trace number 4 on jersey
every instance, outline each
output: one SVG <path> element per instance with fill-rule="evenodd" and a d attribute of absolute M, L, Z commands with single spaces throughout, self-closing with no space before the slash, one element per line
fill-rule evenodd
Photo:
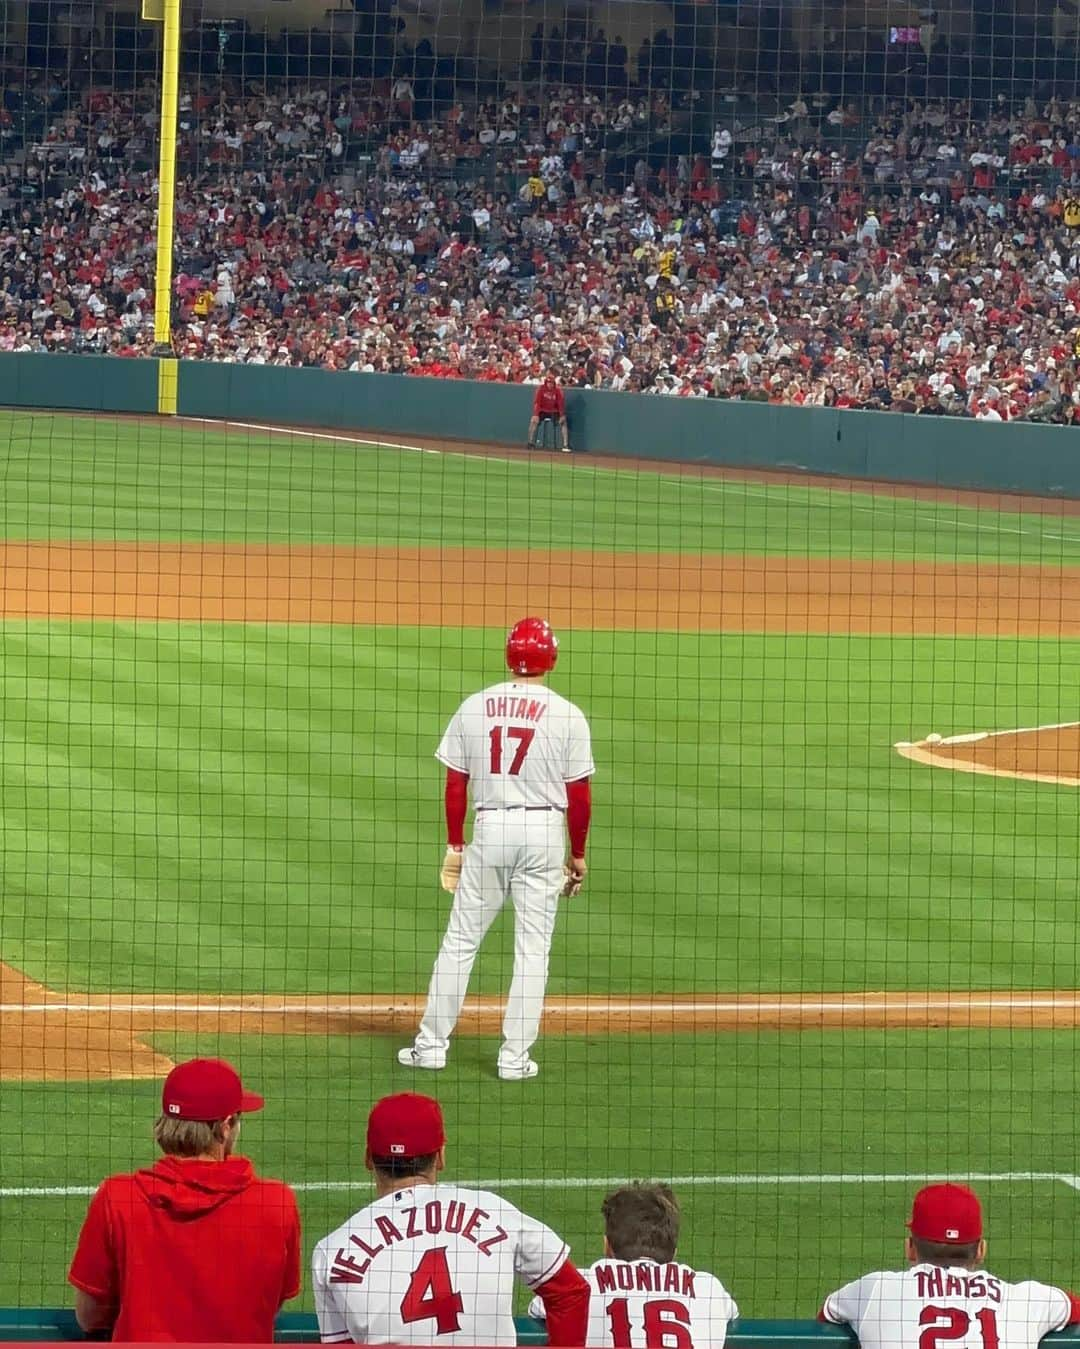
<path fill-rule="evenodd" d="M 529 727 L 511 726 L 506 728 L 506 738 L 518 743 L 507 772 L 514 777 L 519 774 L 535 735 L 535 728 Z M 493 776 L 502 773 L 503 745 L 503 728 L 495 725 L 489 732 L 490 750 L 490 771 Z"/>
<path fill-rule="evenodd" d="M 460 1316 L 463 1310 L 463 1297 L 453 1289 L 445 1246 L 426 1251 L 415 1270 L 400 1306 L 401 1321 L 406 1324 L 429 1320 L 436 1321 L 436 1334 L 456 1333 L 460 1327 Z"/>

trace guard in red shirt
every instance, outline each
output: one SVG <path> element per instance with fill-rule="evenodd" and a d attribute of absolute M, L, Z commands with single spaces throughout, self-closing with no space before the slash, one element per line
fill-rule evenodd
<path fill-rule="evenodd" d="M 256 1178 L 250 1160 L 234 1154 L 242 1114 L 262 1109 L 263 1097 L 244 1090 L 237 1072 L 222 1060 L 205 1059 L 180 1064 L 167 1077 L 154 1136 L 164 1155 L 150 1168 L 104 1180 L 91 1202 L 68 1277 L 76 1291 L 76 1317 L 84 1332 L 111 1330 L 112 1341 L 272 1343 L 275 1316 L 283 1302 L 300 1290 L 300 1226 L 294 1194 L 284 1183 Z"/>
<path fill-rule="evenodd" d="M 565 400 L 563 392 L 556 382 L 555 375 L 550 371 L 536 389 L 533 402 L 533 413 L 529 426 L 527 449 L 536 448 L 537 432 L 542 423 L 549 422 L 555 427 L 556 446 L 566 453 L 571 452 L 565 408 Z"/>

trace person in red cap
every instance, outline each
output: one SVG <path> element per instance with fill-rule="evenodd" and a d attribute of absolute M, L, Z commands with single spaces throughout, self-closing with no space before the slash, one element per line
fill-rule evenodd
<path fill-rule="evenodd" d="M 538 429 L 543 422 L 551 422 L 555 428 L 556 442 L 563 452 L 571 452 L 566 414 L 564 393 L 557 383 L 554 373 L 549 371 L 536 389 L 533 401 L 533 411 L 529 426 L 527 448 L 532 449 L 536 447 Z"/>
<path fill-rule="evenodd" d="M 516 624 L 507 637 L 506 658 L 512 677 L 467 698 L 452 718 L 434 755 L 446 768 L 445 801 L 448 846 L 440 872 L 440 885 L 455 898 L 431 978 L 425 1012 L 413 1044 L 398 1053 L 403 1066 L 433 1070 L 445 1068 L 450 1037 L 457 1023 L 479 947 L 509 894 L 516 910 L 513 976 L 503 1022 L 504 1042 L 498 1057 L 498 1076 L 505 1081 L 533 1078 L 539 1071 L 529 1052 L 538 1037 L 559 898 L 576 896 L 586 875 L 585 846 L 591 812 L 591 777 L 595 772 L 588 724 L 580 709 L 543 684 L 558 659 L 558 641 L 547 621 L 529 616 Z M 465 848 L 464 829 L 470 785 L 475 813 L 473 843 Z M 569 839 L 570 865 L 563 866 Z"/>
<path fill-rule="evenodd" d="M 590 1288 L 569 1259 L 569 1247 L 554 1232 L 495 1194 L 438 1181 L 445 1164 L 445 1130 L 440 1106 L 430 1097 L 407 1093 L 380 1099 L 368 1119 L 365 1164 L 374 1175 L 376 1198 L 314 1247 L 311 1276 L 322 1343 L 516 1346 L 513 1306 L 514 1282 L 520 1281 L 543 1301 L 550 1346 L 579 1346 L 585 1344 Z"/>
<path fill-rule="evenodd" d="M 868 1274 L 827 1296 L 818 1319 L 852 1326 L 863 1349 L 993 1349 L 1034 1349 L 1045 1334 L 1080 1322 L 1080 1300 L 1061 1288 L 1030 1281 L 1012 1284 L 981 1269 L 986 1253 L 980 1201 L 970 1188 L 949 1182 L 925 1187 L 915 1195 L 905 1248 L 908 1269 Z"/>
<path fill-rule="evenodd" d="M 250 1160 L 234 1154 L 243 1114 L 263 1109 L 263 1097 L 245 1090 L 236 1071 L 223 1060 L 197 1059 L 176 1066 L 166 1079 L 153 1136 L 164 1155 L 150 1168 L 105 1179 L 91 1201 L 68 1277 L 76 1291 L 76 1318 L 85 1332 L 110 1330 L 113 1342 L 160 1341 L 267 1343 L 273 1341 L 274 1321 L 281 1304 L 300 1290 L 300 1225 L 294 1194 L 284 1183 L 256 1178 Z"/>

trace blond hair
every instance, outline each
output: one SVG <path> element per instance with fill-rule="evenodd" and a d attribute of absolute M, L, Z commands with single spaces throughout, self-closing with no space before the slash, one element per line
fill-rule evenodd
<path fill-rule="evenodd" d="M 225 1142 L 225 1120 L 206 1122 L 181 1119 L 162 1114 L 156 1119 L 153 1129 L 154 1139 L 161 1151 L 168 1155 L 192 1158 L 202 1156 L 211 1152 L 215 1146 Z"/>

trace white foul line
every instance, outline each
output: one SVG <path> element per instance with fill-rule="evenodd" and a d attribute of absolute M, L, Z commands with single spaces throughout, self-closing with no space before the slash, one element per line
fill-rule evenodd
<path fill-rule="evenodd" d="M 949 1181 L 963 1183 L 1026 1182 L 1058 1182 L 1080 1191 L 1080 1177 L 1061 1173 L 1024 1171 L 1003 1173 L 964 1171 L 947 1173 L 842 1173 L 811 1175 L 789 1174 L 762 1175 L 746 1174 L 673 1176 L 663 1178 L 673 1186 L 687 1187 L 760 1186 L 901 1184 L 910 1185 Z M 478 1189 L 577 1189 L 608 1188 L 626 1184 L 627 1175 L 602 1177 L 537 1177 L 462 1179 L 454 1183 Z M 94 1185 L 18 1186 L 0 1187 L 0 1199 L 88 1197 L 97 1191 Z M 371 1189 L 370 1177 L 353 1180 L 334 1180 L 289 1182 L 292 1190 L 303 1193 L 329 1193 Z"/>
<path fill-rule="evenodd" d="M 1050 723 L 1032 727 L 1025 727 L 1002 730 L 971 732 L 951 735 L 931 743 L 925 740 L 896 742 L 893 747 L 897 749 L 904 749 L 922 747 L 930 743 L 935 749 L 937 745 L 952 745 L 973 743 L 988 739 L 1013 735 L 1034 734 L 1040 732 L 1071 728 L 1080 726 L 1080 722 L 1069 721 L 1060 723 Z"/>
<path fill-rule="evenodd" d="M 998 994 L 937 996 L 911 993 L 869 998 L 854 993 L 845 998 L 827 999 L 794 995 L 785 1000 L 680 1001 L 676 1002 L 595 999 L 587 1002 L 561 1002 L 546 1006 L 546 1016 L 629 1015 L 727 1014 L 844 1013 L 921 1011 L 934 1012 L 993 1010 L 1057 1009 L 1080 1007 L 1080 992 L 1029 994 L 1004 991 Z M 0 1003 L 0 1014 L 28 1014 L 71 1013 L 104 1015 L 305 1016 L 332 1015 L 375 1016 L 415 1011 L 415 1002 L 376 1001 L 356 1002 L 228 1003 L 155 1000 L 137 1002 L 116 994 L 107 1001 L 73 1001 Z M 502 1014 L 505 1004 L 500 1001 L 483 1001 L 465 1005 L 465 1014 Z"/>
<path fill-rule="evenodd" d="M 986 521 L 971 521 L 946 514 L 944 508 L 940 514 L 917 509 L 912 511 L 915 518 L 933 522 L 939 526 L 995 533 L 1004 533 L 1029 538 L 1050 538 L 1073 544 L 1080 542 L 1077 536 L 1047 532 L 1038 528 L 1022 528 Z M 736 481 L 726 481 L 716 484 L 702 484 L 704 490 L 722 492 L 734 489 L 762 499 L 772 499 L 775 492 L 752 486 Z M 870 505 L 850 502 L 836 509 L 866 513 L 882 517 L 883 506 L 879 504 Z M 824 484 L 808 484 L 790 483 L 782 486 L 797 487 L 804 491 L 817 490 L 830 491 Z M 900 503 L 913 504 L 920 498 L 899 496 L 891 499 Z M 1051 520 L 1057 518 L 1033 511 L 1035 518 Z M 891 509 L 894 515 L 903 508 L 895 505 Z M 978 507 L 962 507 L 958 508 L 976 511 Z M 817 504 L 808 498 L 808 505 Z"/>
<path fill-rule="evenodd" d="M 439 456 L 444 452 L 429 447 L 377 440 L 369 437 L 341 435 L 274 425 L 215 419 L 188 417 L 176 417 L 178 421 L 212 427 L 231 427 L 281 435 L 374 448 L 394 449 Z"/>

